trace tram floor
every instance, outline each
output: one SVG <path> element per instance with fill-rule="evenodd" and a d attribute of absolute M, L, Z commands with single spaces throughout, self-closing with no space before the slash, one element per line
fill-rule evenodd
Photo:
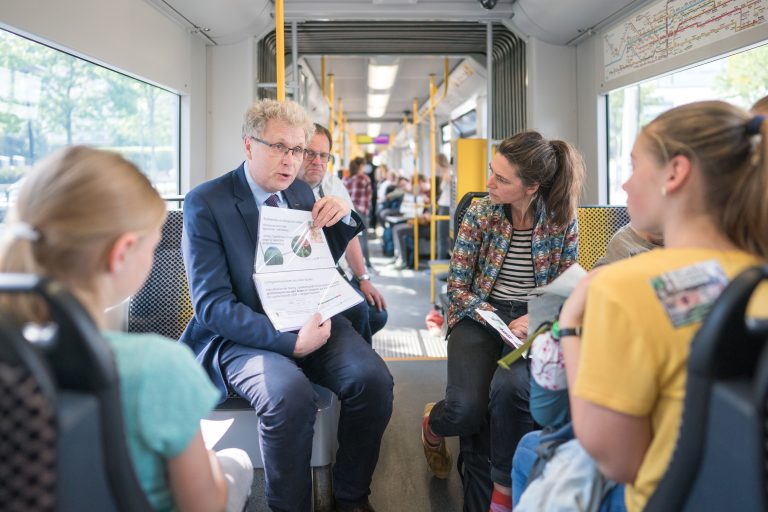
<path fill-rule="evenodd" d="M 434 359 L 415 361 L 387 361 L 395 382 L 393 414 L 383 438 L 379 461 L 372 483 L 370 501 L 377 512 L 459 512 L 462 508 L 462 490 L 460 478 L 455 469 L 445 481 L 432 476 L 427 467 L 420 440 L 420 424 L 424 404 L 444 397 L 446 372 L 445 360 Z M 256 470 L 253 489 L 247 510 L 251 512 L 269 512 L 264 496 L 264 470 Z M 448 438 L 448 445 L 455 459 L 458 452 L 458 438 Z"/>

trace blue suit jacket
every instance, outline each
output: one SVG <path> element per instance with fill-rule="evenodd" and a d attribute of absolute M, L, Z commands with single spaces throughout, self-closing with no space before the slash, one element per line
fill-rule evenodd
<path fill-rule="evenodd" d="M 186 195 L 184 203 L 184 227 L 182 239 L 182 248 L 194 311 L 194 315 L 181 337 L 181 341 L 191 347 L 217 387 L 226 396 L 227 387 L 219 363 L 219 352 L 223 344 L 229 341 L 255 348 L 272 351 L 291 357 L 294 349 L 297 334 L 293 332 L 282 333 L 276 330 L 264 312 L 252 278 L 255 253 L 257 246 L 259 211 L 245 177 L 244 165 L 237 169 L 196 187 Z M 324 231 L 335 260 L 340 258 L 349 242 L 362 228 L 361 219 L 353 211 L 352 218 L 358 223 L 356 228 L 340 222 Z M 283 193 L 290 209 L 311 210 L 315 201 L 312 191 L 303 181 L 295 180 Z"/>

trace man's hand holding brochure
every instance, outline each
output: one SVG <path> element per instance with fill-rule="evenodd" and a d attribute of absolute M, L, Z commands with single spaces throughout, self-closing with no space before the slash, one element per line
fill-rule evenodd
<path fill-rule="evenodd" d="M 259 218 L 259 244 L 256 251 L 253 278 L 265 312 L 275 328 L 282 332 L 297 330 L 305 324 L 312 314 L 319 312 L 324 321 L 364 300 L 335 269 L 335 263 L 323 231 L 313 227 L 311 212 L 299 210 L 275 208 L 263 206 Z"/>

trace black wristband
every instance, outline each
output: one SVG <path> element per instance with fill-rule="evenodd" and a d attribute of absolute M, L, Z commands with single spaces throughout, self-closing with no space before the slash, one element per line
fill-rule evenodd
<path fill-rule="evenodd" d="M 570 336 L 580 337 L 582 333 L 582 327 L 565 328 L 561 327 L 559 329 L 559 338 Z"/>

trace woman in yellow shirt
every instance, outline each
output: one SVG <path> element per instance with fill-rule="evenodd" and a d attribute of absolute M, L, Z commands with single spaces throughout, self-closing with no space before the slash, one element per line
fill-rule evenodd
<path fill-rule="evenodd" d="M 704 315 L 727 282 L 745 268 L 763 262 L 768 254 L 768 122 L 726 103 L 714 101 L 689 104 L 667 111 L 643 128 L 632 150 L 633 176 L 623 185 L 628 195 L 627 205 L 634 225 L 641 230 L 663 233 L 666 247 L 605 267 L 582 281 L 565 304 L 560 316 L 563 349 L 567 371 L 572 419 L 577 438 L 607 478 L 626 484 L 625 499 L 629 512 L 642 510 L 666 469 L 674 447 L 681 416 L 689 345 Z"/>

